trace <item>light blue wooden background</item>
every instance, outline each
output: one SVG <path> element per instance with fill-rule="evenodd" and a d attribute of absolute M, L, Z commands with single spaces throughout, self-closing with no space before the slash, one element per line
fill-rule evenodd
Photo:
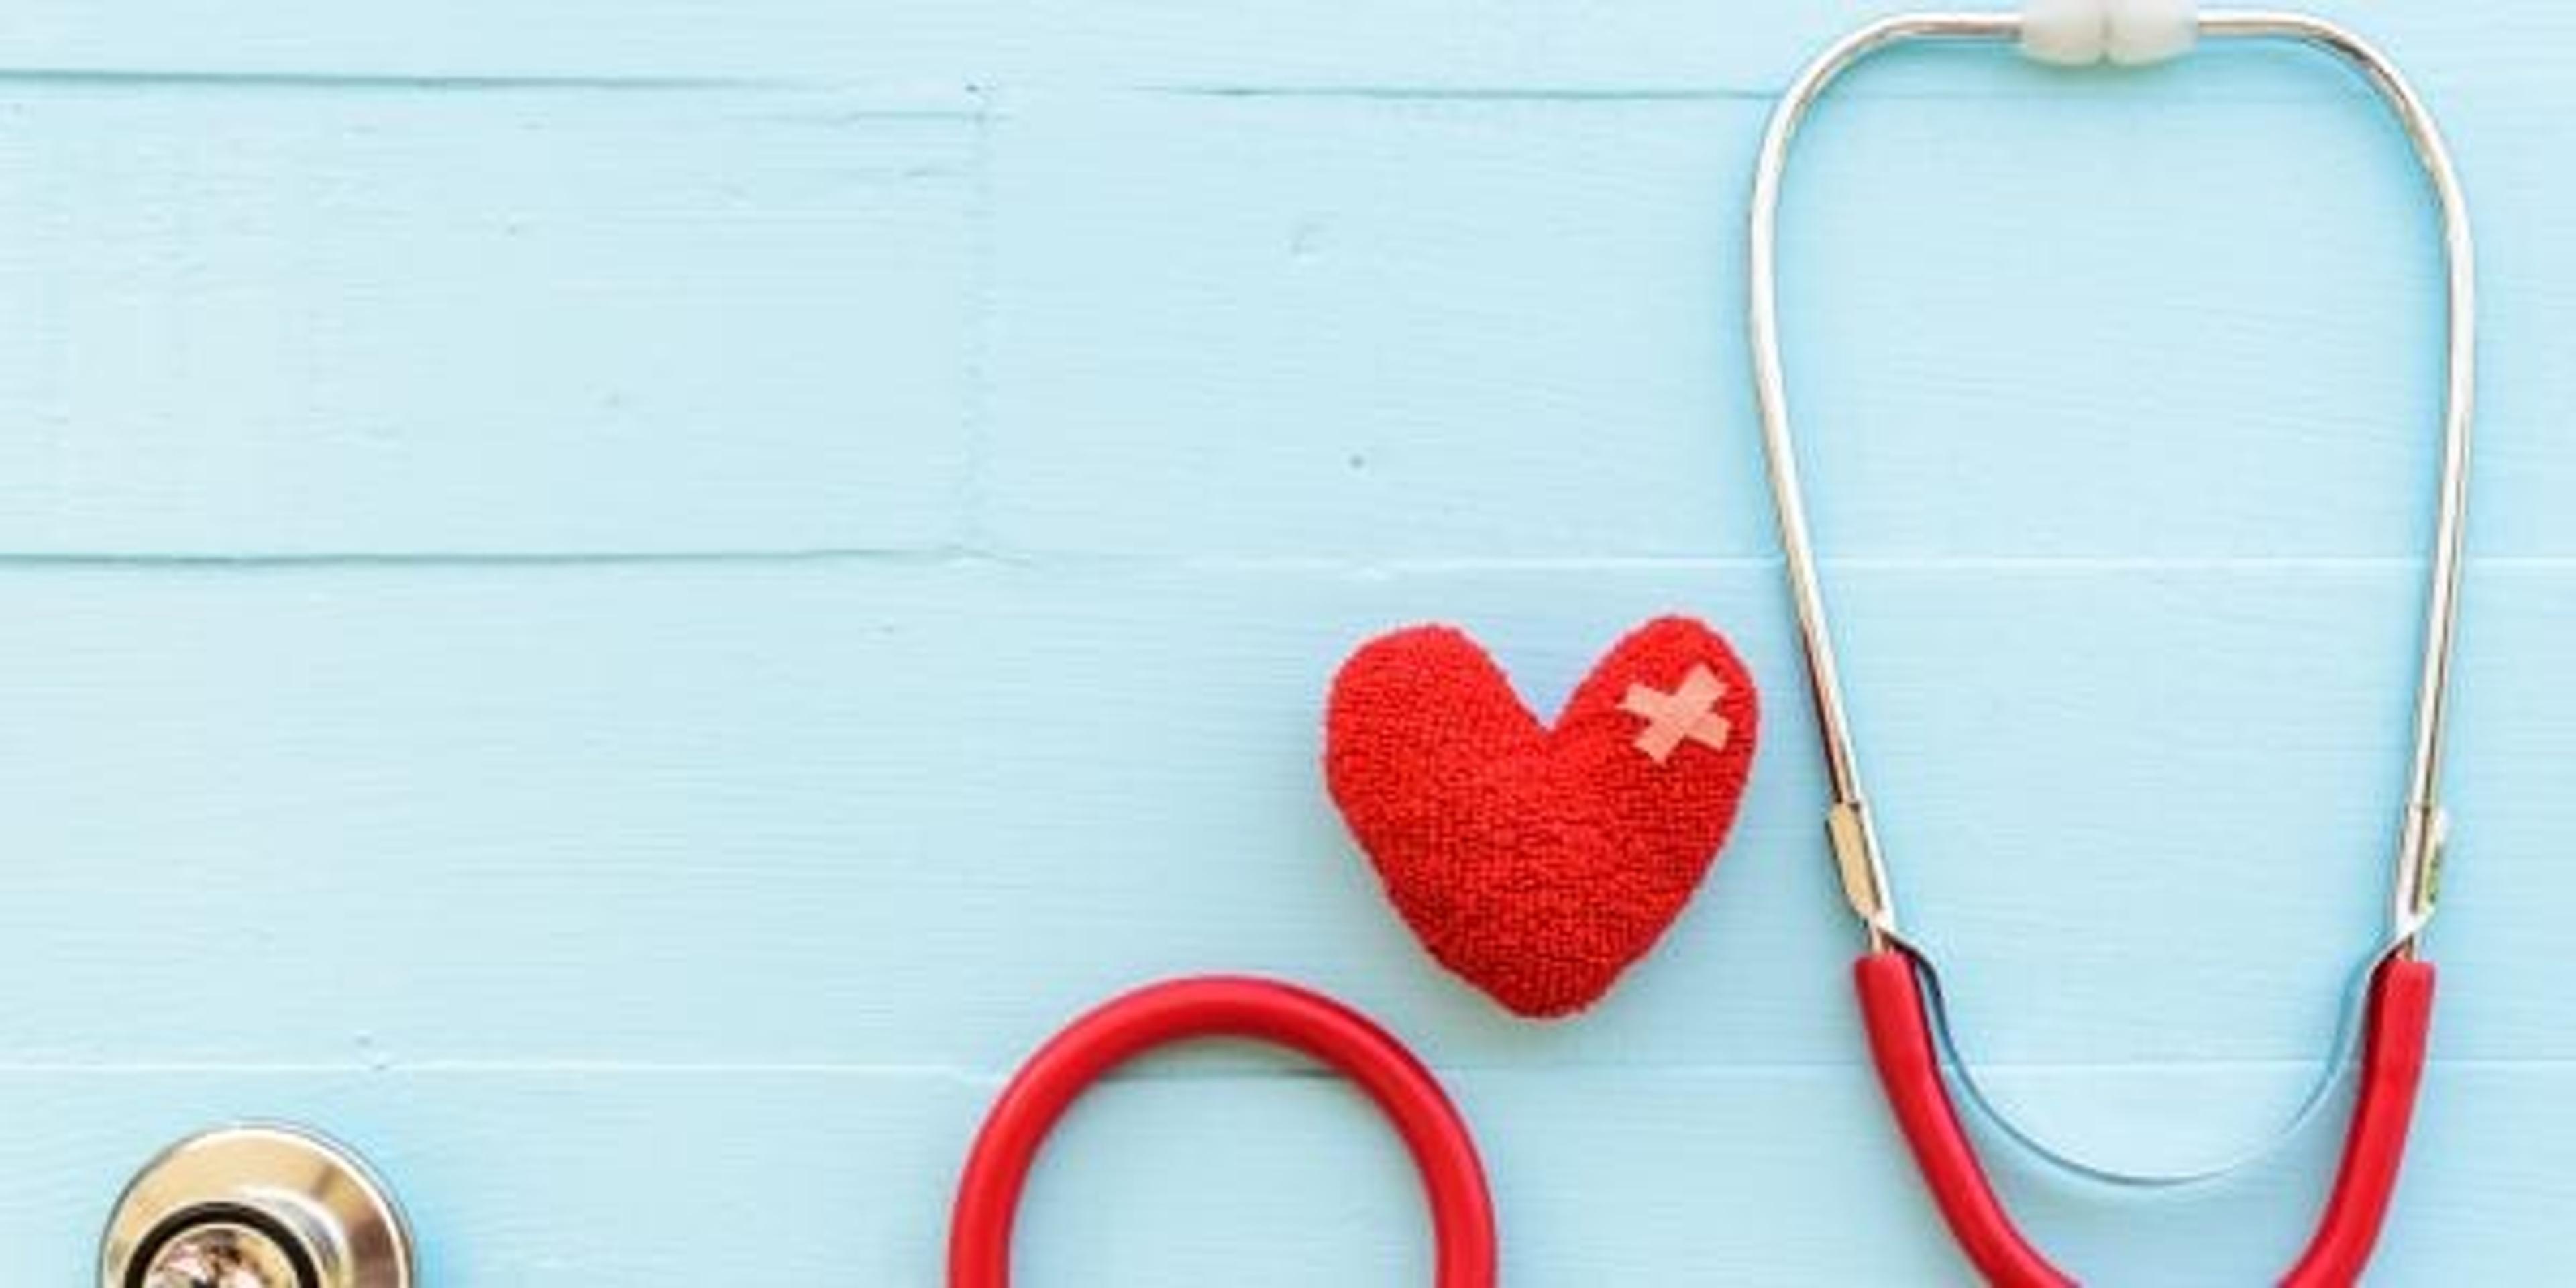
<path fill-rule="evenodd" d="M 921 0 L 405 5 L 28 0 L 0 24 L 0 738 L 0 1283 L 81 1283 L 102 1212 L 133 1163 L 184 1130 L 237 1115 L 305 1118 L 360 1143 L 398 1180 L 445 1287 L 661 1281 L 703 1248 L 728 1260 L 692 1282 L 934 1284 L 954 1168 L 999 1079 L 1055 1023 L 1117 988 L 1175 971 L 1276 971 L 1345 995 L 1417 1042 L 1481 1129 L 1515 1284 L 1953 1282 L 1962 1277 L 1862 1066 L 1844 967 L 1855 946 L 1816 837 L 1820 788 L 1761 494 L 1739 326 L 1744 178 L 1768 95 L 1870 4 L 1407 0 L 1374 6 Z M 1788 337 L 1855 701 L 1903 896 L 1952 961 L 1965 1024 L 2006 1095 L 2062 1140 L 2139 1163 L 2205 1159 L 2261 1132 L 2306 1079 L 2345 967 L 2376 927 L 2399 780 L 2438 379 L 2430 221 L 2398 140 L 2366 94 L 2320 57 L 2273 49 L 2144 74 L 2061 75 L 1962 50 L 1884 62 L 1819 119 L 1790 198 Z M 2559 922 L 2576 889 L 2576 694 L 2564 681 L 2576 593 L 2576 249 L 2576 11 L 2542 4 L 2352 4 L 2445 114 L 2482 220 L 2488 356 L 2435 1062 L 2380 1281 L 2528 1279 L 2576 1249 L 2576 1030 Z M 1316 775 L 1318 697 L 1339 657 L 1371 631 L 1426 617 L 1470 625 L 1547 706 L 1628 623 L 1678 607 L 1733 633 L 1773 696 L 1750 808 L 1704 897 L 1604 1007 L 1550 1028 L 1511 1021 L 1420 958 L 1339 830 Z M 1083 1107 L 1043 1163 L 1018 1258 L 1030 1285 L 1420 1283 L 1428 1260 L 1402 1155 L 1346 1090 L 1283 1059 L 1229 1049 L 1154 1061 Z M 2144 1200 L 2003 1170 L 2037 1237 L 2111 1282 L 2254 1281 L 2302 1242 L 2334 1145 L 2331 1124 L 2235 1184 Z"/>

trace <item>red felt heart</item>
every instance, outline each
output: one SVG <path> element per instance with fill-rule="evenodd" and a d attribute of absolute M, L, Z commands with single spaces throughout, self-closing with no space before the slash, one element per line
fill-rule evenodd
<path fill-rule="evenodd" d="M 1454 627 L 1418 626 L 1380 637 L 1358 650 L 1338 672 L 1329 700 L 1325 768 L 1330 793 L 1377 870 L 1395 907 L 1437 960 L 1518 1014 L 1561 1016 L 1589 1006 L 1662 935 L 1702 880 L 1732 826 L 1754 756 L 1759 708 L 1751 677 L 1722 637 L 1697 621 L 1669 616 L 1645 624 L 1618 643 L 1571 696 L 1552 729 L 1539 723 L 1483 648 Z"/>

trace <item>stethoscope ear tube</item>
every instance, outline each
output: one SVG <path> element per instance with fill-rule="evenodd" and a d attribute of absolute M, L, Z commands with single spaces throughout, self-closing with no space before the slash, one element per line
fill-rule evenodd
<path fill-rule="evenodd" d="M 1980 1270 L 2008 1286 L 2069 1283 L 2025 1242 L 1998 1202 L 1972 1149 L 1942 1070 L 1950 1032 L 1937 978 L 1900 928 L 1884 855 L 1870 818 L 1830 632 L 1818 556 L 1807 520 L 1780 341 L 1778 282 L 1779 204 L 1793 139 L 1825 90 L 1861 60 L 1887 47 L 1918 41 L 2014 41 L 2047 62 L 2148 61 L 2207 37 L 2296 41 L 2329 53 L 2360 74 L 2389 109 L 2414 151 L 2437 213 L 2444 266 L 2445 382 L 2411 754 L 2394 855 L 2389 927 L 2368 977 L 2361 1057 L 2364 1081 L 2327 1216 L 2288 1283 L 2349 1284 L 2364 1266 L 2387 1207 L 2422 1071 L 2434 975 L 2415 955 L 2436 902 L 2447 819 L 2438 791 L 2463 568 L 2475 378 L 2475 256 L 2465 196 L 2439 129 L 2424 102 L 2383 52 L 2331 20 L 2286 10 L 2198 10 L 2186 0 L 2027 0 L 2022 12 L 1904 12 L 1863 25 L 1820 53 L 1797 75 L 1775 106 L 1755 163 L 1747 241 L 1747 325 L 1757 417 L 1830 791 L 1825 828 L 1843 890 L 1869 942 L 1856 976 L 1874 1057 L 1904 1132 L 1950 1226 Z M 2232 1166 L 2169 1176 L 2129 1173 L 2072 1160 L 2013 1125 L 1977 1090 L 1971 1071 L 1952 1055 L 1960 1092 L 2038 1160 L 2085 1178 L 2138 1186 L 2182 1185 L 2228 1173 Z M 2324 1078 L 2293 1120 L 2293 1129 L 2325 1101 L 2353 1026 L 2346 1018 Z"/>
<path fill-rule="evenodd" d="M 2053 1268 L 2020 1233 L 1995 1194 L 1944 1083 L 1913 959 L 1898 949 L 1870 952 L 1855 962 L 1854 976 L 1872 1057 L 1890 1105 L 1940 1211 L 1963 1253 L 1990 1281 L 2013 1288 L 2072 1285 L 2074 1281 Z"/>
<path fill-rule="evenodd" d="M 1021 1192 L 1039 1148 L 1074 1100 L 1111 1070 L 1148 1050 L 1180 1041 L 1224 1037 L 1257 1039 L 1304 1052 L 1353 1079 L 1395 1126 L 1419 1170 L 1429 1200 L 1435 1236 L 1437 1288 L 1492 1288 L 1499 1270 L 1496 1225 L 1483 1166 L 1463 1120 L 1432 1074 L 1398 1040 L 1365 1016 L 1319 993 L 1270 980 L 1231 975 L 1170 980 L 1123 995 L 1082 1016 L 1039 1049 L 1020 1070 L 993 1107 L 973 1147 L 959 1185 L 949 1244 L 949 1288 L 1008 1288 L 1012 1229 Z"/>
<path fill-rule="evenodd" d="M 2436 976 L 2434 965 L 2421 959 L 2393 956 L 2381 964 L 2374 980 L 2363 1058 L 2364 1078 L 2327 1212 L 2298 1266 L 2283 1281 L 2292 1288 L 2317 1288 L 2355 1283 L 2370 1258 L 2394 1190 L 2425 1065 Z"/>
<path fill-rule="evenodd" d="M 1978 1271 L 2001 1288 L 2063 1288 L 2075 1282 L 2040 1255 L 2021 1234 L 1995 1194 L 1950 1097 L 1926 1015 L 1927 1005 L 1916 961 L 1900 949 L 1869 952 L 1855 962 L 1854 975 L 1872 1057 L 1904 1136 L 1955 1239 Z M 2391 955 L 2373 972 L 2362 1058 L 2363 1079 L 2335 1183 L 2323 1217 L 2300 1262 L 2280 1281 L 2289 1288 L 2326 1288 L 2354 1283 L 2371 1257 L 2395 1185 L 2424 1066 L 2436 975 L 2432 963 Z"/>

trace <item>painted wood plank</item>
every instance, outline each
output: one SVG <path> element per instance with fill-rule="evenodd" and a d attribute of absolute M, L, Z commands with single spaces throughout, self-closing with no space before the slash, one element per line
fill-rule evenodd
<path fill-rule="evenodd" d="M 715 1273 L 912 1288 L 936 1285 L 947 1203 L 964 1144 L 994 1087 L 933 1072 L 837 1069 L 610 1070 L 508 1067 L 401 1071 L 0 1071 L 0 1097 L 42 1110 L 22 1121 L 0 1191 L 0 1275 L 26 1283 L 81 1283 L 101 1216 L 125 1170 L 174 1135 L 232 1113 L 291 1113 L 332 1122 L 400 1179 L 435 1281 L 465 1288 L 520 1288 L 580 1276 L 641 1283 L 682 1273 L 684 1254 L 712 1245 L 729 1253 Z M 1444 1075 L 1481 1134 L 1501 1213 L 1508 1282 L 1535 1285 L 1651 1282 L 1948 1284 L 1965 1280 L 1865 1072 L 1834 1066 L 1708 1071 L 1464 1069 Z M 1027 1284 L 1212 1283 L 1271 1285 L 1422 1282 L 1428 1261 L 1423 1218 L 1401 1150 L 1349 1088 L 1256 1054 L 1207 1051 L 1165 1059 L 1085 1100 L 1041 1161 L 1023 1213 L 1018 1262 Z M 2576 1195 L 2558 1160 L 2576 1145 L 2557 1105 L 2571 1092 L 2563 1064 L 2436 1065 L 2374 1283 L 2449 1282 L 2463 1266 L 2537 1268 L 2564 1256 L 2556 1217 Z M 2327 1171 L 2333 1133 L 2322 1130 L 2238 1182 L 2152 1202 L 2057 1185 L 2000 1160 L 2001 1176 L 2034 1236 L 2093 1283 L 2168 1284 L 2251 1281 L 2284 1262 L 2304 1235 Z M 2232 1069 L 2088 1075 L 2082 1093 L 2100 1103 L 2143 1079 L 2185 1078 L 2218 1104 L 2245 1092 Z"/>
<path fill-rule="evenodd" d="M 1723 100 L 1019 97 L 997 127 L 994 441 L 980 490 L 990 540 L 1002 548 L 1164 555 L 1511 556 L 1766 555 L 1774 549 L 1746 385 L 1740 313 L 1742 191 L 1765 104 Z M 2404 147 L 2351 95 L 2294 77 L 2281 98 L 2257 103 L 2176 102 L 2145 84 L 2067 95 L 2036 125 L 2029 96 L 1859 102 L 1819 117 L 1787 209 L 1787 340 L 1820 535 L 1835 552 L 1869 555 L 2413 555 L 2428 530 L 2440 371 L 2437 257 Z M 2576 323 L 2576 302 L 2549 273 L 2576 189 L 2539 179 L 2535 161 L 2506 166 L 2489 225 L 2492 353 L 2477 543 L 2496 554 L 2564 554 L 2571 546 L 2565 457 L 2534 431 L 2576 400 L 2576 384 L 2516 342 Z"/>
<path fill-rule="evenodd" d="M 361 13 L 320 0 L 268 0 L 221 11 L 191 0 L 140 0 L 108 12 L 70 0 L 32 0 L 0 38 L 0 66 L 77 71 L 171 70 L 385 76 L 616 77 L 825 77 L 899 84 L 1211 83 L 1240 85 L 1421 86 L 1470 91 L 1529 85 L 1612 92 L 1774 91 L 1813 50 L 1864 20 L 1904 7 L 1881 0 L 1741 4 L 1720 11 L 1678 0 L 1650 0 L 1608 7 L 1571 0 L 1546 0 L 1500 8 L 1467 0 L 1395 0 L 1337 13 L 1286 0 L 1183 9 L 1147 0 L 1029 3 L 1006 0 L 885 0 L 858 8 L 785 0 L 671 0 L 643 7 L 588 0 L 532 10 L 495 1 Z M 2558 6 L 2499 0 L 2433 8 L 2328 0 L 2313 7 L 2361 26 L 2438 80 L 2532 88 L 2561 80 L 2552 51 L 2563 46 L 2576 22 Z"/>
<path fill-rule="evenodd" d="M 0 132 L 0 295 L 17 321 L 0 342 L 0 547 L 17 553 L 267 555 L 938 547 L 956 539 L 967 446 L 975 261 L 976 121 L 965 95 L 886 99 L 842 93 L 453 85 L 187 84 L 0 80 L 9 128 Z"/>
<path fill-rule="evenodd" d="M 1372 571 L 817 561 L 793 564 L 17 570 L 0 575 L 16 614 L 0 675 L 15 767 L 0 791 L 14 855 L 0 938 L 26 987 L 0 1013 L 0 1058 L 73 1061 L 686 1060 L 961 1062 L 1130 981 L 1217 967 L 1281 972 L 1365 1000 L 1461 1061 L 1555 1065 L 1853 1060 L 1843 969 L 1855 943 L 1815 839 L 1821 794 L 1772 569 L 1740 564 Z M 2282 1060 L 2285 1087 L 2323 1045 L 2344 967 L 2376 931 L 2403 752 L 2413 572 L 2399 565 L 1840 568 L 1850 677 L 1899 880 L 1917 931 L 1949 949 L 1966 1025 L 1990 1058 L 2012 1061 Z M 1433 615 L 1479 630 L 1546 710 L 1627 622 L 1681 606 L 1731 628 L 1770 693 L 1771 729 L 1741 831 L 1702 902 L 1599 1015 L 1557 1033 L 1513 1023 L 1430 967 L 1383 905 L 1318 787 L 1317 708 L 1332 667 L 1366 633 Z M 2444 1048 L 2463 1059 L 2576 1056 L 2576 1016 L 2524 974 L 2553 941 L 2567 880 L 2552 839 L 2576 827 L 2553 753 L 2576 729 L 2576 698 L 2511 678 L 2547 672 L 2568 628 L 2568 569 L 2481 570 L 2462 690 Z M 268 999 L 252 1013 L 202 1011 L 206 992 Z"/>
<path fill-rule="evenodd" d="M 1763 104 L 1743 98 L 1166 93 L 1005 95 L 987 217 L 975 98 L 661 86 L 72 80 L 16 83 L 19 247 L 0 289 L 34 302 L 39 322 L 0 347 L 0 396 L 38 430 L 0 442 L 0 549 L 46 554 L 383 554 L 863 548 L 1262 553 L 1752 554 L 1768 550 L 1735 322 L 1741 185 Z M 2269 58 L 2074 90 L 1997 58 L 1901 62 L 1884 80 L 1956 89 L 1851 105 L 1821 118 L 1792 205 L 1790 341 L 1826 535 L 1851 552 L 2403 553 L 2420 542 L 2434 379 L 2428 239 L 2401 151 L 2349 85 Z M 2530 431 L 2576 403 L 2576 379 L 2510 341 L 2565 329 L 2568 190 L 2524 138 L 2550 98 L 2470 95 L 2452 118 L 2489 211 L 2491 374 L 2478 542 L 2499 554 L 2566 554 L 2568 466 Z M 2281 84 L 2259 102 L 2194 96 L 2258 73 Z M 2025 255 L 2063 226 L 2086 229 L 2082 253 Z M 2023 108 L 2041 92 L 2065 95 L 2039 130 Z M 1092 463 L 1123 480 L 1105 505 Z"/>

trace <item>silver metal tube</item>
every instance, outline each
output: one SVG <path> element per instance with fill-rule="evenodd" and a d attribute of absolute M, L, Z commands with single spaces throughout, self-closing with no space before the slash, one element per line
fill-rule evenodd
<path fill-rule="evenodd" d="M 1748 225 L 1748 332 L 1762 442 L 1832 795 L 1828 828 L 1847 892 L 1875 947 L 1884 947 L 1897 925 L 1874 830 L 1869 827 L 1851 728 L 1832 645 L 1814 546 L 1805 513 L 1778 334 L 1777 291 L 1778 206 L 1788 156 L 1799 127 L 1824 92 L 1855 64 L 1889 45 L 1920 41 L 2018 39 L 2024 26 L 2018 12 L 1919 12 L 1886 17 L 1851 32 L 1812 60 L 1783 94 L 1770 119 L 1756 164 Z M 2440 478 L 2415 714 L 2412 760 L 2396 855 L 2391 919 L 2399 952 L 2410 952 L 2434 905 L 2444 820 L 2438 794 L 2463 561 L 2475 371 L 2475 256 L 2466 203 L 2446 145 L 2430 112 L 2393 63 L 2366 40 L 2326 19 L 2299 13 L 2253 10 L 2204 11 L 2198 25 L 2203 37 L 2293 40 L 2320 48 L 2357 70 L 2386 101 L 2411 143 L 2438 207 L 2447 272 L 2447 361 Z"/>

